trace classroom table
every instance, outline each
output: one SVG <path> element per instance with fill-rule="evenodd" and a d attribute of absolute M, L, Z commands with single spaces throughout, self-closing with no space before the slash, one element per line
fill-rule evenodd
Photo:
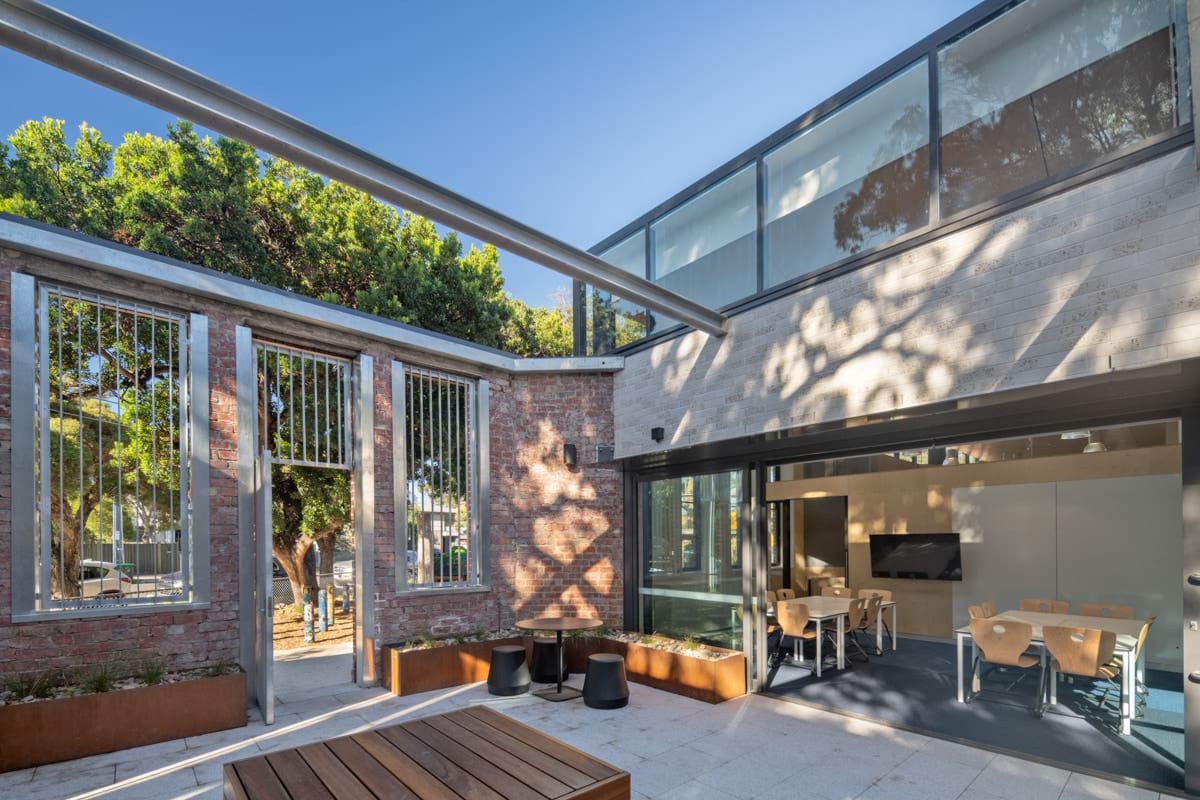
<path fill-rule="evenodd" d="M 1116 652 L 1122 663 L 1120 679 L 1121 695 L 1120 728 L 1123 735 L 1130 735 L 1139 671 L 1144 670 L 1144 663 L 1135 665 L 1137 640 L 1146 621 L 1114 618 L 1015 610 L 1000 612 L 993 619 L 1018 621 L 1030 624 L 1032 628 L 1032 643 L 1040 647 L 1043 669 L 1047 656 L 1043 635 L 1043 627 L 1068 627 L 1097 629 L 1116 633 Z M 966 639 L 971 638 L 969 625 L 956 629 L 957 661 L 957 700 L 961 703 L 967 702 L 964 681 L 964 648 Z M 970 690 L 972 694 L 979 691 L 979 682 L 975 677 Z M 976 647 L 973 639 L 971 665 L 975 661 Z"/>
<path fill-rule="evenodd" d="M 779 604 L 788 603 L 799 603 L 808 607 L 810 621 L 820 628 L 823 623 L 831 620 L 835 621 L 837 628 L 836 644 L 837 650 L 837 669 L 845 669 L 844 637 L 847 618 L 852 598 L 847 598 L 828 596 L 808 596 L 779 601 Z M 891 615 L 891 642 L 893 651 L 897 649 L 896 635 L 897 625 L 897 603 L 893 600 L 886 600 L 881 603 L 880 612 L 876 620 L 876 645 L 877 653 L 883 653 L 883 611 L 890 609 Z M 816 638 L 816 658 L 815 673 L 818 678 L 822 675 L 822 638 L 819 634 Z M 860 598 L 865 605 L 867 598 Z"/>

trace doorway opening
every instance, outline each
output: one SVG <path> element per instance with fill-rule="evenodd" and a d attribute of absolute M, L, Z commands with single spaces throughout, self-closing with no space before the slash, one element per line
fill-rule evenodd
<path fill-rule="evenodd" d="M 1178 568 L 1183 559 L 1181 420 L 1152 419 L 1114 426 L 1077 428 L 771 467 L 766 486 L 769 563 L 779 571 L 764 603 L 771 626 L 765 689 L 769 694 L 953 740 L 1016 752 L 1076 769 L 1113 773 L 1157 787 L 1183 788 L 1184 745 L 1183 592 Z M 814 585 L 811 572 L 844 555 L 842 586 Z M 828 535 L 817 550 L 810 527 L 816 521 Z"/>
<path fill-rule="evenodd" d="M 260 517 L 262 528 L 269 531 L 270 587 L 270 620 L 259 634 L 265 649 L 260 662 L 272 672 L 272 699 L 283 704 L 308 697 L 314 692 L 344 685 L 355 680 L 355 578 L 354 499 L 352 490 L 351 391 L 352 363 L 347 359 L 259 340 L 255 345 L 259 387 L 257 418 L 261 482 Z"/>

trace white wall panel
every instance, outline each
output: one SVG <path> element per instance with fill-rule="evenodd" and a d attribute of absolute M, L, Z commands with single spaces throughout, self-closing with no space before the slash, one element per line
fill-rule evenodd
<path fill-rule="evenodd" d="M 953 612 L 955 629 L 968 622 L 967 606 L 986 600 L 992 600 L 1000 610 L 1016 608 L 1023 597 L 1055 597 L 1056 584 L 1055 563 L 1056 559 L 1055 536 L 1056 512 L 1054 483 L 955 488 L 952 495 L 953 528 L 960 533 L 963 564 L 963 581 L 953 586 Z"/>
<path fill-rule="evenodd" d="M 1182 618 L 1182 563 L 1181 478 L 1177 475 L 1156 475 L 1058 483 L 1058 597 L 1070 601 L 1074 610 L 1083 602 L 1115 602 L 1133 606 L 1136 618 L 1158 615 L 1147 643 L 1147 662 L 1174 670 L 1181 670 Z"/>

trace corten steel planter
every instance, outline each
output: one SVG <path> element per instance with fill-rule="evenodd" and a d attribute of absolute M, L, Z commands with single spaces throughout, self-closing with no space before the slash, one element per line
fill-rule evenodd
<path fill-rule="evenodd" d="M 495 647 L 507 645 L 521 645 L 526 647 L 527 659 L 531 657 L 531 648 L 524 637 L 517 636 L 481 642 L 467 642 L 459 644 L 448 644 L 426 648 L 405 650 L 396 645 L 385 645 L 382 649 L 382 675 L 385 686 L 395 695 L 403 696 L 487 680 L 491 650 Z"/>
<path fill-rule="evenodd" d="M 247 724 L 246 675 L 239 673 L 150 686 L 4 706 L 0 707 L 0 773 L 243 726 Z"/>
<path fill-rule="evenodd" d="M 600 637 L 576 637 L 568 640 L 566 647 L 568 665 L 572 672 L 584 673 L 588 656 L 594 653 L 614 653 L 624 656 L 627 680 L 714 704 L 744 695 L 746 691 L 744 654 L 738 651 L 713 648 L 722 654 L 722 658 L 714 659 L 653 648 L 645 645 Z"/>

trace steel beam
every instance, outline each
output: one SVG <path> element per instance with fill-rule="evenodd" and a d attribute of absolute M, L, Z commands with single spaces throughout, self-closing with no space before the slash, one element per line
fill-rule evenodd
<path fill-rule="evenodd" d="M 523 358 L 462 340 L 279 289 L 60 228 L 0 213 L 0 245 L 104 272 L 224 302 L 340 332 L 365 336 L 383 342 L 461 361 L 479 367 L 488 367 L 514 373 L 611 372 L 624 368 L 622 356 L 546 358 Z"/>
<path fill-rule="evenodd" d="M 0 0 L 0 44 L 313 170 L 465 234 L 493 244 L 543 266 L 663 314 L 715 336 L 724 336 L 726 316 L 605 262 L 599 258 L 475 202 L 180 65 L 35 0 Z"/>

